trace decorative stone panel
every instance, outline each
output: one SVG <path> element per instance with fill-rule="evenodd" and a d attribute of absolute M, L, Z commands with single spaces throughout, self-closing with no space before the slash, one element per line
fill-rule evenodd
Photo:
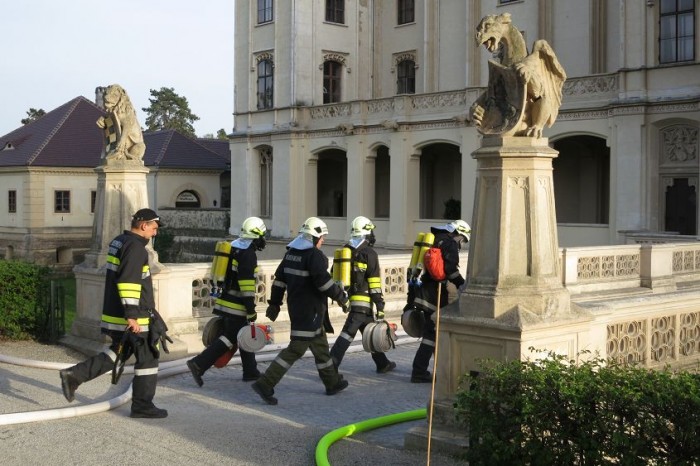
<path fill-rule="evenodd" d="M 613 324 L 607 326 L 607 340 L 606 345 L 608 358 L 612 359 L 620 363 L 625 363 L 630 364 L 646 362 L 645 355 L 647 345 L 646 336 L 646 321 L 640 320 Z"/>
<path fill-rule="evenodd" d="M 679 352 L 681 357 L 691 357 L 700 354 L 700 312 L 695 312 L 691 313 L 681 314 L 679 321 Z"/>
<path fill-rule="evenodd" d="M 697 165 L 698 153 L 698 128 L 693 127 L 686 125 L 674 125 L 661 130 L 662 152 L 662 165 L 670 164 L 677 165 Z"/>
<path fill-rule="evenodd" d="M 675 329 L 676 315 L 671 315 L 651 319 L 651 360 L 656 363 L 670 362 L 676 358 L 675 349 L 675 342 L 676 336 Z"/>
<path fill-rule="evenodd" d="M 640 275 L 640 254 L 623 254 L 621 255 L 608 255 L 580 257 L 577 264 L 577 273 L 579 281 L 594 280 L 600 280 L 614 278 L 635 277 Z"/>
<path fill-rule="evenodd" d="M 383 292 L 385 299 L 392 299 L 407 293 L 406 284 L 406 267 L 391 266 L 383 268 Z"/>

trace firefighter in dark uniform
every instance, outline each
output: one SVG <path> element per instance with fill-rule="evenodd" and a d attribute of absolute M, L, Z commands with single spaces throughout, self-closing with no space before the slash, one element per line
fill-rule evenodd
<path fill-rule="evenodd" d="M 133 216 L 130 229 L 113 239 L 109 245 L 107 260 L 103 310 L 101 327 L 103 332 L 111 337 L 112 343 L 108 350 L 60 372 L 63 394 L 69 402 L 73 401 L 75 392 L 79 385 L 112 370 L 116 361 L 119 344 L 125 331 L 133 333 L 129 339 L 136 361 L 134 366 L 133 393 L 130 416 L 136 418 L 165 418 L 168 414 L 166 410 L 158 408 L 152 403 L 156 391 L 159 357 L 158 346 L 162 336 L 153 334 L 155 327 L 152 315 L 155 310 L 154 295 L 146 247 L 150 239 L 156 236 L 160 223 L 158 215 L 152 209 L 141 209 Z"/>
<path fill-rule="evenodd" d="M 186 363 L 196 383 L 201 387 L 203 383 L 202 376 L 216 361 L 222 355 L 233 348 L 240 330 L 256 320 L 255 302 L 256 278 L 259 271 L 256 252 L 264 249 L 266 244 L 265 238 L 266 226 L 259 217 L 249 217 L 242 224 L 239 237 L 231 243 L 230 261 L 226 274 L 223 295 L 216 299 L 213 313 L 223 317 L 224 333 L 200 354 Z M 243 372 L 243 381 L 256 381 L 260 375 L 254 353 L 239 349 Z"/>
<path fill-rule="evenodd" d="M 287 293 L 287 303 L 291 326 L 289 345 L 279 353 L 262 376 L 251 386 L 267 404 L 276 405 L 278 400 L 274 397 L 274 388 L 291 367 L 309 348 L 312 352 L 319 375 L 326 389 L 326 395 L 334 395 L 348 386 L 348 382 L 338 373 L 330 356 L 326 332 L 333 332 L 328 315 L 328 298 L 335 299 L 347 313 L 348 297 L 343 288 L 334 282 L 328 271 L 328 259 L 320 249 L 328 232 L 326 224 L 317 217 L 310 217 L 303 224 L 297 237 L 288 244 L 284 258 L 276 270 L 266 315 L 273 322 L 278 316 L 285 292 Z"/>
<path fill-rule="evenodd" d="M 340 334 L 333 346 L 330 353 L 336 367 L 340 366 L 345 353 L 357 334 L 358 330 L 362 333 L 369 322 L 374 322 L 374 316 L 373 307 L 376 307 L 376 318 L 381 321 L 384 317 L 384 309 L 385 303 L 383 298 L 380 267 L 377 254 L 373 247 L 375 240 L 374 232 L 375 226 L 367 217 L 359 216 L 352 221 L 350 241 L 345 245 L 352 250 L 351 268 L 351 281 L 349 294 L 350 310 L 348 317 Z M 389 361 L 384 352 L 372 352 L 371 356 L 375 363 L 377 373 L 386 373 L 396 368 L 396 363 Z"/>
<path fill-rule="evenodd" d="M 421 278 L 422 284 L 415 289 L 415 297 L 413 305 L 425 314 L 425 323 L 422 334 L 422 338 L 413 361 L 411 383 L 431 383 L 432 379 L 428 366 L 435 349 L 436 332 L 435 323 L 431 317 L 437 309 L 437 294 L 438 286 L 441 287 L 440 296 L 440 309 L 448 304 L 448 294 L 445 282 L 437 282 L 432 279 L 429 274 L 424 272 Z M 459 271 L 459 254 L 462 244 L 469 241 L 471 229 L 467 223 L 462 220 L 456 220 L 440 227 L 432 227 L 431 232 L 435 237 L 433 244 L 441 249 L 446 278 L 460 290 L 465 281 Z"/>

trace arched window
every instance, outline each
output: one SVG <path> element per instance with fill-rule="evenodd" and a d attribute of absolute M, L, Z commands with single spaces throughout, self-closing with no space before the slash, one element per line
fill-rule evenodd
<path fill-rule="evenodd" d="M 184 207 L 195 208 L 199 208 L 201 205 L 200 199 L 196 192 L 190 190 L 186 190 L 179 193 L 176 199 L 175 207 L 183 208 Z"/>
<path fill-rule="evenodd" d="M 342 66 L 339 62 L 333 61 L 325 61 L 323 67 L 323 104 L 336 103 L 341 101 L 341 76 Z"/>
<path fill-rule="evenodd" d="M 415 94 L 415 62 L 411 60 L 404 60 L 397 64 L 397 94 Z"/>
<path fill-rule="evenodd" d="M 273 64 L 271 60 L 263 60 L 258 63 L 257 95 L 257 109 L 268 109 L 273 107 Z"/>

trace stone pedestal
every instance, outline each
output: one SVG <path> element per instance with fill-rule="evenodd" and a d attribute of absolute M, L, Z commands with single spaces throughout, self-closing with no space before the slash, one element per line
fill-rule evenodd
<path fill-rule="evenodd" d="M 477 178 L 474 214 L 467 271 L 467 285 L 459 300 L 441 310 L 436 357 L 436 385 L 433 416 L 432 439 L 438 439 L 443 451 L 459 451 L 467 446 L 467 428 L 457 422 L 452 405 L 462 376 L 479 370 L 479 360 L 492 359 L 501 361 L 519 359 L 529 356 L 538 357 L 527 348 L 536 344 L 540 349 L 574 356 L 587 336 L 587 317 L 571 312 L 569 292 L 563 287 L 559 259 L 552 173 L 552 160 L 558 153 L 549 147 L 546 138 L 486 136 L 481 147 L 472 154 L 477 161 Z M 428 428 L 420 427 L 410 431 L 405 438 L 407 447 L 426 448 Z"/>

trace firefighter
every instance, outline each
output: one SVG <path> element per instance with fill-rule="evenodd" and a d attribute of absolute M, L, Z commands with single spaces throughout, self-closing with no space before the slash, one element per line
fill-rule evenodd
<path fill-rule="evenodd" d="M 155 211 L 146 208 L 136 212 L 132 218 L 130 230 L 126 230 L 110 242 L 107 260 L 101 331 L 111 337 L 112 343 L 107 350 L 71 367 L 60 371 L 63 394 L 69 402 L 73 401 L 75 392 L 80 384 L 93 379 L 113 369 L 120 342 L 125 331 L 134 333 L 129 339 L 136 359 L 134 367 L 133 394 L 130 416 L 134 418 L 165 418 L 168 414 L 167 410 L 158 408 L 153 403 L 157 381 L 159 354 L 159 344 L 165 336 L 163 329 L 161 336 L 153 334 L 157 328 L 165 328 L 161 321 L 150 316 L 156 316 L 154 296 L 146 245 L 158 232 L 160 220 Z"/>
<path fill-rule="evenodd" d="M 213 313 L 223 318 L 224 333 L 196 357 L 187 361 L 187 365 L 196 383 L 201 387 L 203 383 L 202 376 L 216 361 L 222 355 L 233 348 L 237 341 L 237 337 L 239 330 L 257 319 L 255 304 L 256 278 L 259 271 L 256 252 L 264 249 L 266 245 L 265 234 L 267 230 L 263 220 L 257 217 L 248 217 L 241 225 L 239 237 L 231 242 L 231 251 L 228 258 L 229 263 L 226 269 L 223 293 L 215 302 Z M 242 381 L 256 381 L 260 375 L 254 353 L 239 349 L 243 372 Z"/>
<path fill-rule="evenodd" d="M 373 247 L 376 240 L 374 233 L 375 226 L 367 217 L 359 216 L 352 221 L 350 239 L 346 245 L 352 252 L 350 285 L 349 289 L 350 311 L 341 333 L 334 344 L 330 352 L 335 366 L 339 368 L 345 353 L 357 334 L 358 330 L 363 333 L 367 324 L 374 321 L 374 308 L 376 308 L 376 320 L 383 320 L 385 303 L 383 298 L 380 268 L 377 254 Z M 371 355 L 378 373 L 386 373 L 396 368 L 396 363 L 388 360 L 384 352 L 373 352 Z"/>
<path fill-rule="evenodd" d="M 347 387 L 348 383 L 337 371 L 330 356 L 326 332 L 334 333 L 328 314 L 328 298 L 333 299 L 343 307 L 345 313 L 348 309 L 348 296 L 341 286 L 334 282 L 328 271 L 328 259 L 320 249 L 328 232 L 326 224 L 318 217 L 310 217 L 304 222 L 297 237 L 288 244 L 286 253 L 275 273 L 266 315 L 270 320 L 276 321 L 285 292 L 287 293 L 287 303 L 291 327 L 289 345 L 279 353 L 262 376 L 251 387 L 267 404 L 276 405 L 278 400 L 274 396 L 274 388 L 291 367 L 309 348 L 312 352 L 319 375 L 326 389 L 326 395 L 334 395 Z"/>
<path fill-rule="evenodd" d="M 421 278 L 421 285 L 414 288 L 415 295 L 413 305 L 425 314 L 425 323 L 422 334 L 422 338 L 413 361 L 411 383 L 431 383 L 432 379 L 428 366 L 431 358 L 434 353 L 436 336 L 435 323 L 431 316 L 437 309 L 437 294 L 438 286 L 441 287 L 440 296 L 440 308 L 448 304 L 448 295 L 446 282 L 436 282 L 425 270 Z M 459 271 L 459 249 L 470 240 L 471 227 L 464 220 L 455 220 L 443 226 L 431 227 L 431 232 L 435 237 L 433 245 L 439 248 L 442 254 L 446 279 L 460 289 L 465 282 Z"/>

